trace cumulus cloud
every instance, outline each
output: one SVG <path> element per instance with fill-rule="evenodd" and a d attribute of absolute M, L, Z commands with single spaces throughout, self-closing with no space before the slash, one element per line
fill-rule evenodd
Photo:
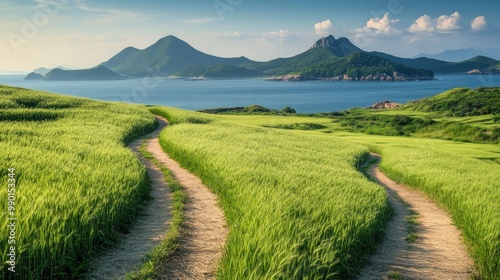
<path fill-rule="evenodd" d="M 357 30 L 359 32 L 387 35 L 399 35 L 403 32 L 394 26 L 401 21 L 397 19 L 390 19 L 389 14 L 390 13 L 386 13 L 382 18 L 371 18 L 367 23 L 365 27 Z"/>
<path fill-rule="evenodd" d="M 414 33 L 424 33 L 443 32 L 447 32 L 456 31 L 462 29 L 461 22 L 461 15 L 457 12 L 450 15 L 442 15 L 435 19 L 427 15 L 424 15 L 418 18 L 408 29 L 409 32 Z"/>
<path fill-rule="evenodd" d="M 408 31 L 413 33 L 420 32 L 430 32 L 428 33 L 434 32 L 435 28 L 434 20 L 429 16 L 428 15 L 424 15 L 420 17 L 409 27 Z"/>
<path fill-rule="evenodd" d="M 315 29 L 316 34 L 321 35 L 321 36 L 328 35 L 330 34 L 333 27 L 333 25 L 329 19 L 322 22 L 316 23 L 314 27 Z"/>
<path fill-rule="evenodd" d="M 437 27 L 438 30 L 443 31 L 453 31 L 461 29 L 461 15 L 457 12 L 456 12 L 449 16 L 445 15 L 440 16 L 436 19 Z"/>
<path fill-rule="evenodd" d="M 483 16 L 479 16 L 475 18 L 475 19 L 471 21 L 471 28 L 474 32 L 475 31 L 481 30 L 487 27 L 487 22 L 485 17 Z"/>

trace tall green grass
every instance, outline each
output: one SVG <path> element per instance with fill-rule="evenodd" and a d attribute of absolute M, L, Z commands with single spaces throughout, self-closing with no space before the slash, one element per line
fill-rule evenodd
<path fill-rule="evenodd" d="M 294 133 L 307 134 L 313 134 L 317 137 L 336 140 L 340 139 L 361 144 L 382 155 L 381 169 L 392 179 L 421 190 L 438 203 L 450 213 L 455 224 L 462 232 L 469 251 L 474 260 L 479 279 L 500 279 L 500 265 L 500 164 L 500 146 L 496 144 L 479 144 L 409 137 L 392 137 L 343 132 L 325 135 L 313 132 L 300 131 Z"/>
<path fill-rule="evenodd" d="M 381 168 L 393 179 L 404 183 L 414 188 L 422 190 L 450 212 L 455 223 L 462 231 L 470 253 L 473 258 L 480 278 L 489 279 L 500 279 L 500 195 L 500 146 L 496 144 L 483 144 L 467 143 L 411 137 L 393 137 L 344 132 L 333 129 L 334 133 L 330 134 L 319 133 L 314 131 L 294 131 L 290 133 L 334 141 L 342 140 L 363 145 L 371 150 L 382 154 L 383 158 Z M 257 120 L 254 116 L 217 116 L 217 120 L 253 127 L 274 123 L 285 125 L 300 122 L 313 122 L 316 118 L 260 116 Z"/>
<path fill-rule="evenodd" d="M 15 168 L 17 183 L 15 212 L 17 220 L 16 234 L 17 260 L 15 274 L 7 271 L 8 236 L 7 219 L 7 190 L 0 192 L 0 256 L 3 277 L 22 279 L 65 279 L 78 278 L 87 268 L 87 259 L 117 238 L 115 233 L 125 231 L 142 203 L 148 196 L 149 187 L 145 169 L 125 144 L 138 136 L 154 129 L 155 120 L 146 109 L 130 105 L 122 105 L 61 96 L 17 88 L 0 86 L 0 181 L 3 187 L 7 188 L 8 168 Z"/>
<path fill-rule="evenodd" d="M 207 115 L 168 108 L 152 108 L 153 112 L 168 118 L 175 124 L 160 134 L 160 143 L 165 150 L 185 167 L 198 175 L 219 197 L 230 228 L 230 232 L 218 274 L 219 279 L 340 279 L 353 278 L 365 262 L 367 254 L 372 251 L 389 215 L 389 209 L 383 189 L 366 179 L 356 168 L 368 151 L 362 146 L 341 141 L 321 139 L 313 136 L 301 136 L 271 129 L 247 127 L 220 121 Z"/>

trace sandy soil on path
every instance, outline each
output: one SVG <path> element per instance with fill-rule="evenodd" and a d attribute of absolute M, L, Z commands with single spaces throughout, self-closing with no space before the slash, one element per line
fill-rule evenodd
<path fill-rule="evenodd" d="M 130 144 L 130 147 L 146 167 L 149 176 L 152 182 L 152 189 L 151 193 L 152 199 L 151 203 L 145 209 L 144 213 L 138 218 L 138 222 L 127 234 L 123 235 L 122 240 L 118 246 L 109 250 L 93 261 L 92 266 L 93 268 L 87 276 L 88 279 L 123 279 L 126 274 L 132 271 L 140 266 L 145 255 L 163 240 L 168 227 L 168 223 L 171 217 L 170 210 L 171 204 L 170 193 L 161 171 L 152 163 L 148 160 L 142 157 L 138 152 L 143 139 L 140 139 Z M 152 142 L 157 142 L 158 135 L 164 126 L 160 125 L 155 131 L 145 137 L 153 137 L 150 139 L 146 140 L 149 147 Z"/>
<path fill-rule="evenodd" d="M 218 205 L 218 198 L 203 184 L 199 178 L 182 168 L 163 151 L 157 139 L 148 146 L 148 151 L 171 171 L 176 179 L 185 189 L 188 196 L 188 200 L 185 211 L 185 231 L 177 249 L 162 271 L 160 279 L 214 279 L 216 275 L 216 271 L 218 263 L 222 256 L 223 247 L 225 243 L 228 232 L 223 212 Z M 158 120 L 162 126 L 166 124 L 166 120 L 158 117 Z"/>
<path fill-rule="evenodd" d="M 369 170 L 369 174 L 381 185 L 387 190 L 389 202 L 394 210 L 394 215 L 386 226 L 384 241 L 379 246 L 375 254 L 371 256 L 369 263 L 361 272 L 359 279 L 386 279 L 390 272 L 395 272 L 402 278 L 392 278 L 397 279 L 468 279 L 473 271 L 473 262 L 469 256 L 461 239 L 459 230 L 453 225 L 449 215 L 424 195 L 392 181 L 379 170 L 377 161 Z M 416 231 L 418 238 L 414 243 L 410 243 L 405 240 L 407 233 L 406 229 L 408 224 L 405 218 L 411 213 L 397 196 L 404 200 L 410 206 L 411 210 L 418 212 L 419 216 Z M 380 156 L 372 154 L 372 156 L 380 160 Z"/>

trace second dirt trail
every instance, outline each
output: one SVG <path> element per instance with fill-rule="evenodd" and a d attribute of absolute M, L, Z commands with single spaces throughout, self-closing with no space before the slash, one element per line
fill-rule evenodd
<path fill-rule="evenodd" d="M 461 239 L 460 232 L 454 225 L 449 215 L 423 194 L 391 180 L 381 172 L 377 165 L 380 160 L 380 155 L 370 155 L 377 160 L 377 164 L 372 165 L 367 173 L 386 189 L 389 202 L 394 210 L 394 214 L 387 224 L 384 240 L 361 273 L 359 279 L 384 279 L 391 273 L 400 278 L 393 279 L 468 279 L 473 272 L 473 262 L 467 252 Z M 416 229 L 417 239 L 413 244 L 405 240 L 407 233 L 406 229 L 408 224 L 406 218 L 411 212 L 401 200 L 408 204 L 410 209 L 417 212 L 419 216 Z"/>

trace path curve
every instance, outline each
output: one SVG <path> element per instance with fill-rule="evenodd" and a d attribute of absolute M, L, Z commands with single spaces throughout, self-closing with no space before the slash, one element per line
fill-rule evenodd
<path fill-rule="evenodd" d="M 125 275 L 137 268 L 142 264 L 142 260 L 146 255 L 150 251 L 163 240 L 168 229 L 168 225 L 171 217 L 171 201 L 170 192 L 160 169 L 150 161 L 142 157 L 138 151 L 143 141 L 147 142 L 148 147 L 158 140 L 158 135 L 166 125 L 161 125 L 153 132 L 138 140 L 132 142 L 129 146 L 140 160 L 145 166 L 152 185 L 152 190 L 150 194 L 152 198 L 151 203 L 146 206 L 143 214 L 138 217 L 138 222 L 130 229 L 129 233 L 122 235 L 122 240 L 118 246 L 111 249 L 92 261 L 91 267 L 93 268 L 86 277 L 88 279 L 124 279 Z M 144 138 L 150 138 L 152 139 L 144 140 Z"/>
<path fill-rule="evenodd" d="M 116 247 L 109 250 L 93 261 L 91 265 L 93 269 L 86 275 L 86 279 L 124 279 L 124 275 L 141 266 L 144 256 L 163 240 L 171 217 L 171 199 L 169 190 L 162 173 L 156 165 L 141 156 L 138 151 L 144 138 L 151 138 L 146 140 L 146 149 L 158 160 L 173 173 L 175 178 L 184 188 L 188 197 L 188 201 L 185 207 L 185 225 L 179 246 L 162 268 L 159 279 L 213 279 L 216 275 L 217 265 L 222 256 L 223 247 L 228 233 L 224 215 L 217 203 L 218 199 L 197 177 L 181 167 L 164 152 L 160 146 L 158 137 L 160 133 L 168 124 L 167 120 L 157 116 L 158 128 L 150 134 L 132 143 L 129 147 L 133 150 L 144 165 L 152 182 L 152 203 L 146 207 L 145 211 L 135 226 L 128 233 L 124 235 L 121 243 Z"/>
<path fill-rule="evenodd" d="M 214 279 L 216 275 L 218 263 L 222 256 L 223 249 L 228 233 L 224 214 L 218 204 L 218 198 L 203 184 L 199 178 L 181 167 L 178 163 L 170 158 L 162 149 L 157 138 L 148 145 L 148 151 L 171 171 L 176 179 L 184 188 L 187 194 L 188 198 L 185 208 L 185 230 L 181 238 L 179 246 L 162 270 L 160 279 Z M 167 120 L 161 117 L 157 117 L 158 122 L 163 126 L 167 125 Z"/>
<path fill-rule="evenodd" d="M 372 165 L 368 171 L 369 175 L 385 188 L 388 194 L 388 200 L 394 211 L 394 216 L 387 222 L 384 239 L 370 259 L 369 264 L 362 270 L 359 279 L 386 279 L 390 272 L 395 272 L 402 278 L 392 278 L 394 279 L 469 279 L 473 271 L 473 262 L 467 252 L 461 239 L 460 232 L 454 225 L 449 215 L 423 194 L 391 180 L 380 171 L 378 167 L 380 156 L 375 154 L 370 155 L 377 159 L 377 163 Z M 416 231 L 418 237 L 415 243 L 409 243 L 405 240 L 407 223 L 405 219 L 410 213 L 409 209 L 401 202 L 398 196 L 408 204 L 412 210 L 418 212 L 419 216 Z"/>

